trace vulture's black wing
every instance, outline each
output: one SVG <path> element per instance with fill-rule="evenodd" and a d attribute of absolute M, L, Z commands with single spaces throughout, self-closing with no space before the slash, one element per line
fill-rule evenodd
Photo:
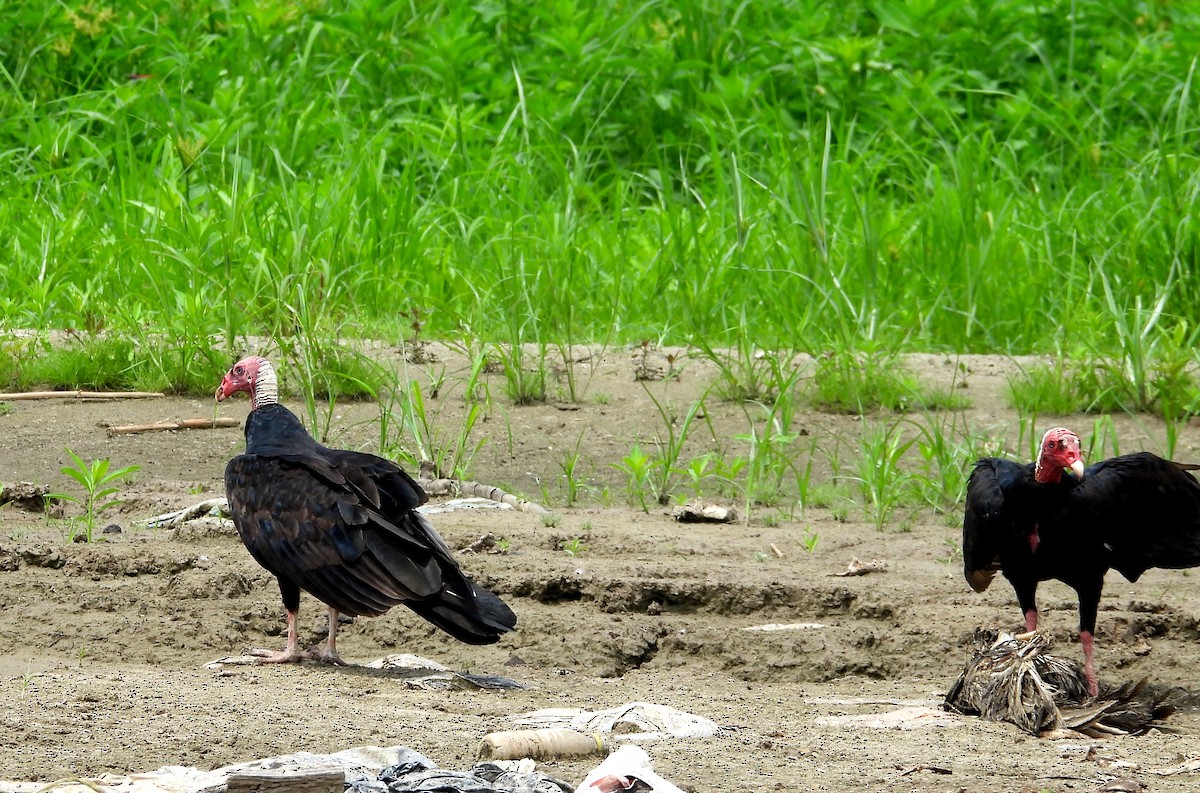
<path fill-rule="evenodd" d="M 1149 453 L 1138 453 L 1112 458 L 1088 467 L 1083 480 L 1072 490 L 1063 507 L 1077 526 L 1099 538 L 1110 552 L 1109 565 L 1133 582 L 1148 568 L 1186 568 L 1200 565 L 1200 483 L 1186 470 L 1191 467 L 1163 459 Z"/>
<path fill-rule="evenodd" d="M 243 542 L 257 561 L 272 573 L 293 582 L 329 606 L 350 615 L 377 615 L 409 599 L 431 597 L 443 587 L 442 574 L 434 552 L 405 519 L 398 524 L 380 519 L 354 490 L 327 480 L 299 462 L 248 453 L 232 459 L 226 469 L 226 489 L 230 511 Z"/>
<path fill-rule="evenodd" d="M 1022 481 L 1030 479 L 1032 475 L 1032 465 L 1024 465 L 1000 458 L 989 457 L 978 460 L 969 478 L 964 513 L 962 548 L 965 578 L 976 592 L 983 592 L 988 587 L 1001 567 L 1001 552 L 1017 541 L 1017 530 L 1014 525 L 1016 511 L 1011 503 L 1006 506 L 1006 501 Z"/>

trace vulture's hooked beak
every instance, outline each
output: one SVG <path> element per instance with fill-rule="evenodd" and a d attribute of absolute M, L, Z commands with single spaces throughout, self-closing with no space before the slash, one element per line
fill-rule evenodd
<path fill-rule="evenodd" d="M 223 378 L 221 383 L 216 391 L 215 398 L 217 402 L 222 402 L 230 395 L 226 388 L 231 384 L 227 373 Z"/>
<path fill-rule="evenodd" d="M 1082 460 L 1078 458 L 1072 462 L 1069 467 L 1073 474 L 1079 479 L 1083 479 L 1084 477 L 1085 468 Z"/>

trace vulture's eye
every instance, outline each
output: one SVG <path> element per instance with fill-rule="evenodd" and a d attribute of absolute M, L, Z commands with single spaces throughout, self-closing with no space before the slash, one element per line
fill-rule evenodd
<path fill-rule="evenodd" d="M 234 371 L 236 375 L 240 376 L 244 374 L 244 367 L 242 366 L 237 366 Z"/>

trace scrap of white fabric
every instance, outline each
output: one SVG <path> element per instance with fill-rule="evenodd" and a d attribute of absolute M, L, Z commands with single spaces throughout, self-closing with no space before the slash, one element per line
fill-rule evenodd
<path fill-rule="evenodd" d="M 513 717 L 512 721 L 518 726 L 530 728 L 569 728 L 585 733 L 599 733 L 619 740 L 638 741 L 650 741 L 668 738 L 701 738 L 715 736 L 721 727 L 710 719 L 663 705 L 644 702 L 634 702 L 600 711 L 592 711 L 576 708 L 555 708 L 539 710 Z"/>

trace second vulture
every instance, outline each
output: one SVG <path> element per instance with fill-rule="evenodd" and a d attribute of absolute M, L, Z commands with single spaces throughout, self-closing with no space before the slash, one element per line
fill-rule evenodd
<path fill-rule="evenodd" d="M 1012 583 L 1029 632 L 1037 628 L 1036 590 L 1040 581 L 1056 579 L 1075 589 L 1079 599 L 1079 638 L 1084 654 L 1084 669 L 1092 696 L 1099 692 L 1094 666 L 1094 636 L 1099 602 L 1106 572 L 1113 568 L 1133 583 L 1149 568 L 1179 569 L 1200 565 L 1200 483 L 1186 471 L 1200 467 L 1168 461 L 1150 453 L 1127 454 L 1083 467 L 1079 436 L 1064 428 L 1054 428 L 1044 434 L 1036 462 L 1024 465 L 1000 458 L 987 457 L 977 461 L 968 484 L 963 530 L 964 573 L 975 592 L 985 591 L 999 570 Z"/>
<path fill-rule="evenodd" d="M 283 651 L 252 650 L 266 662 L 292 662 L 311 657 L 338 664 L 335 640 L 339 614 L 375 616 L 401 603 L 461 641 L 472 644 L 492 644 L 516 625 L 516 616 L 498 596 L 468 579 L 433 526 L 415 509 L 428 499 L 424 491 L 397 464 L 375 455 L 327 448 L 310 437 L 294 414 L 278 403 L 276 373 L 268 360 L 255 356 L 240 360 L 224 377 L 215 396 L 219 402 L 240 391 L 250 394 L 252 408 L 245 424 L 246 452 L 230 460 L 224 477 L 229 508 L 239 535 L 255 560 L 276 576 L 287 613 L 288 643 Z M 297 648 L 297 620 L 301 590 L 306 590 L 330 609 L 326 648 L 316 654 Z"/>

